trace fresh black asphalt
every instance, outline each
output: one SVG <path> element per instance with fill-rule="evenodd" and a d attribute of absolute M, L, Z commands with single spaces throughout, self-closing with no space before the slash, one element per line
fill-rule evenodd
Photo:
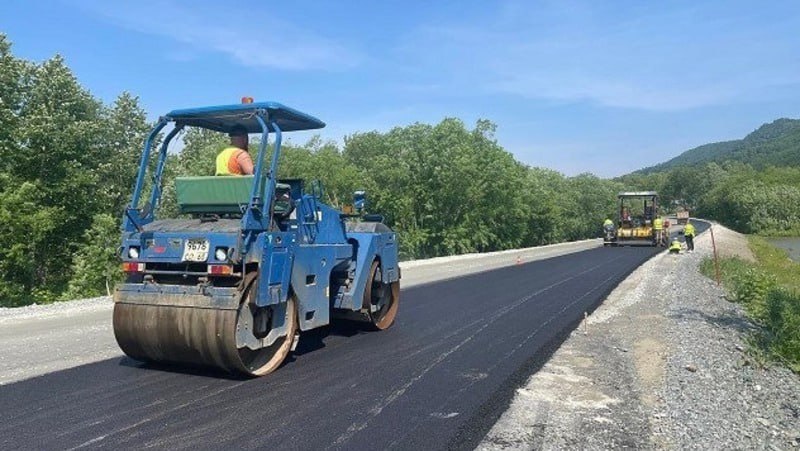
<path fill-rule="evenodd" d="M 349 323 L 304 334 L 296 351 L 276 373 L 260 379 L 238 379 L 219 373 L 143 365 L 127 358 L 117 358 L 77 367 L 0 387 L 0 449 L 141 448 L 237 449 L 242 448 L 291 449 L 416 449 L 473 448 L 507 406 L 515 388 L 537 369 L 587 313 L 592 311 L 621 280 L 656 252 L 653 248 L 600 248 L 545 260 L 503 268 L 403 290 L 396 325 L 384 332 L 368 332 Z"/>

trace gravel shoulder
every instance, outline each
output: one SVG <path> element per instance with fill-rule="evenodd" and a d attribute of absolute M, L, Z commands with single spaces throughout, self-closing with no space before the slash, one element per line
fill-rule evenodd
<path fill-rule="evenodd" d="M 0 385 L 122 355 L 114 338 L 111 322 L 113 303 L 110 297 L 93 298 L 45 305 L 37 305 L 15 308 L 0 308 Z M 602 246 L 602 240 L 593 239 L 529 248 L 479 254 L 471 254 L 401 262 L 402 286 L 407 287 L 444 280 L 465 275 L 582 251 Z"/>
<path fill-rule="evenodd" d="M 679 255 L 659 254 L 629 276 L 587 320 L 565 342 L 542 369 L 519 388 L 508 409 L 478 446 L 480 450 L 515 449 L 598 449 L 621 448 L 668 449 L 793 449 L 800 447 L 800 378 L 781 366 L 758 367 L 747 354 L 747 339 L 754 329 L 739 306 L 725 300 L 723 290 L 698 272 L 698 264 L 711 253 L 711 237 L 708 231 L 696 239 L 696 253 Z M 720 254 L 752 259 L 745 237 L 718 225 L 712 226 Z"/>

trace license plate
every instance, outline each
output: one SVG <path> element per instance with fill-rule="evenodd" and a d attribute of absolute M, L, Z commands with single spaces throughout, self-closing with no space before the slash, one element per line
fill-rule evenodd
<path fill-rule="evenodd" d="M 195 239 L 193 240 L 187 240 L 185 243 L 183 257 L 183 261 L 200 262 L 204 262 L 208 259 L 209 244 L 208 240 L 200 239 Z"/>

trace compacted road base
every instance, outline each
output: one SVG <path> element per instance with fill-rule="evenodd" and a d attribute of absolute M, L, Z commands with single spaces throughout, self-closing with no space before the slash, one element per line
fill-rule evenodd
<path fill-rule="evenodd" d="M 404 289 L 396 325 L 386 332 L 366 332 L 357 325 L 345 324 L 304 334 L 297 349 L 281 369 L 262 379 L 238 379 L 221 373 L 147 365 L 122 357 L 72 368 L 0 387 L 0 449 L 100 448 L 133 447 L 181 448 L 366 449 L 431 449 L 475 447 L 507 406 L 515 388 L 537 369 L 587 312 L 591 312 L 623 278 L 658 251 L 652 248 L 601 248 Z"/>

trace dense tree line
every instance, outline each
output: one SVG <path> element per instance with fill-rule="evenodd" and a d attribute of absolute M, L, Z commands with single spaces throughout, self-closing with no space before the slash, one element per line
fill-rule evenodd
<path fill-rule="evenodd" d="M 750 165 L 734 161 L 729 161 L 721 164 L 713 163 L 691 167 L 680 167 L 667 171 L 648 174 L 633 174 L 620 178 L 620 183 L 641 188 L 657 189 L 662 195 L 662 201 L 672 209 L 688 208 L 692 215 L 716 220 L 738 231 L 766 235 L 800 236 L 800 166 L 768 167 L 757 169 Z"/>
<path fill-rule="evenodd" d="M 106 228 L 115 221 L 129 193 L 143 134 L 149 127 L 135 97 L 123 92 L 112 105 L 103 105 L 80 85 L 61 57 L 56 57 L 39 64 L 17 58 L 12 54 L 9 41 L 0 34 L 0 305 L 17 305 L 34 302 L 50 302 L 67 292 L 76 276 L 105 281 L 101 275 L 80 274 L 82 251 L 88 246 L 101 246 L 86 231 Z"/>
<path fill-rule="evenodd" d="M 395 128 L 385 133 L 376 132 L 358 133 L 345 137 L 343 147 L 315 138 L 302 145 L 284 143 L 279 168 L 280 177 L 322 181 L 326 202 L 339 207 L 350 203 L 353 191 L 361 189 L 368 191 L 369 211 L 381 213 L 388 224 L 401 233 L 401 255 L 403 259 L 421 258 L 470 252 L 481 252 L 573 240 L 597 235 L 599 224 L 614 211 L 616 191 L 623 185 L 587 174 L 571 177 L 546 169 L 529 167 L 520 163 L 493 139 L 495 124 L 481 119 L 472 130 L 458 119 L 447 118 L 435 125 L 417 124 Z M 225 135 L 191 128 L 183 138 L 185 145 L 180 154 L 172 156 L 178 169 L 168 176 L 213 175 L 215 156 L 226 143 Z M 168 179 L 165 199 L 160 212 L 166 216 L 178 214 L 170 192 Z"/>
<path fill-rule="evenodd" d="M 120 238 L 120 219 L 133 185 L 144 138 L 151 126 L 136 97 L 124 92 L 110 105 L 105 105 L 83 88 L 60 56 L 37 64 L 13 56 L 9 41 L 0 34 L 0 305 L 10 306 L 105 294 L 120 277 L 116 251 Z M 458 119 L 447 118 L 436 124 L 415 124 L 382 132 L 356 133 L 345 138 L 343 146 L 315 138 L 304 144 L 288 142 L 284 147 L 279 175 L 323 182 L 326 201 L 339 206 L 349 203 L 353 190 L 364 189 L 369 193 L 370 211 L 384 213 L 388 224 L 400 232 L 402 257 L 406 259 L 537 245 L 595 236 L 603 219 L 614 211 L 614 194 L 622 185 L 587 174 L 569 178 L 557 172 L 521 164 L 494 140 L 495 124 L 481 119 L 471 129 Z M 162 216 L 177 215 L 173 188 L 175 176 L 213 174 L 215 154 L 227 143 L 225 135 L 191 128 L 182 137 L 182 150 L 170 155 L 165 172 L 164 197 L 158 213 Z"/>

